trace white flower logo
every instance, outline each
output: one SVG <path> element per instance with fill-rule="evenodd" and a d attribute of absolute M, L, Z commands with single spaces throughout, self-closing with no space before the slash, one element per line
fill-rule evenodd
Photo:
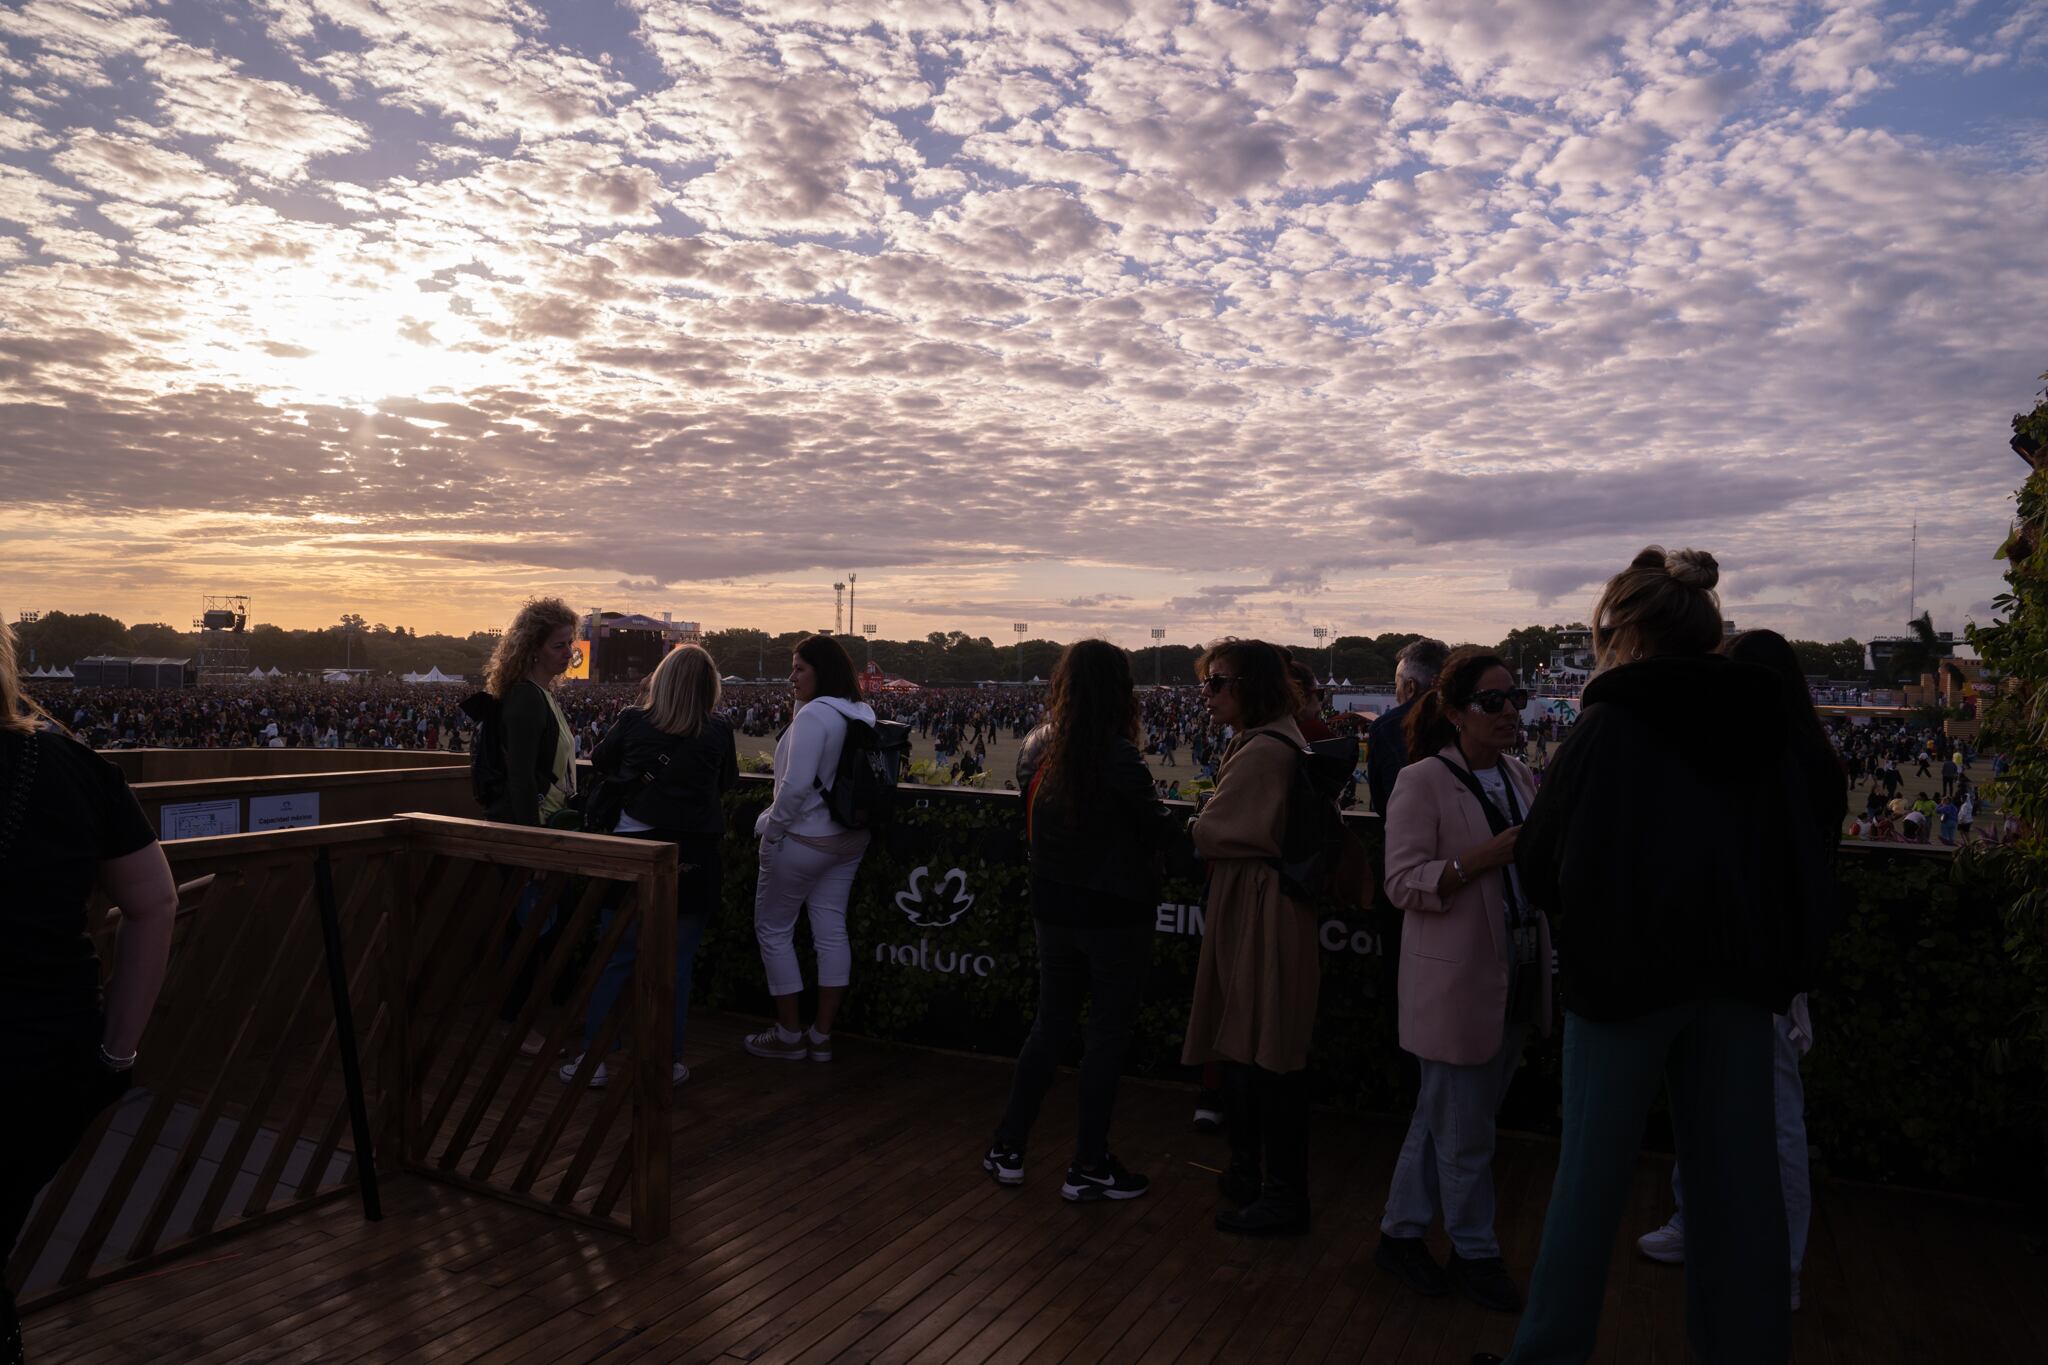
<path fill-rule="evenodd" d="M 919 866 L 910 873 L 908 889 L 895 894 L 895 903 L 916 927 L 934 929 L 946 927 L 956 922 L 972 907 L 975 897 L 966 891 L 966 873 L 958 867 L 951 869 L 938 882 L 930 887 L 932 894 L 928 900 L 925 891 L 931 870 L 926 866 Z"/>

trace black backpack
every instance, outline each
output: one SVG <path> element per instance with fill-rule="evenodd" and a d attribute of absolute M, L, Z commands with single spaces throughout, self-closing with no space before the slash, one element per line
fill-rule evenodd
<path fill-rule="evenodd" d="M 470 746 L 472 793 L 480 808 L 488 812 L 504 797 L 509 786 L 502 701 L 487 691 L 477 691 L 460 702 L 460 709 L 476 722 L 476 731 Z"/>
<path fill-rule="evenodd" d="M 865 830 L 885 825 L 893 813 L 897 796 L 897 786 L 907 768 L 910 744 L 909 724 L 882 720 L 873 725 L 846 717 L 846 731 L 832 785 L 826 789 L 820 779 L 813 784 L 821 789 L 827 810 L 835 822 L 850 830 Z"/>
<path fill-rule="evenodd" d="M 1360 744 L 1354 735 L 1312 742 L 1306 748 L 1294 749 L 1296 759 L 1287 798 L 1280 856 L 1267 860 L 1279 874 L 1285 890 L 1299 900 L 1313 899 L 1329 892 L 1348 837 L 1338 803 L 1356 768 Z M 1272 735 L 1285 743 L 1284 736 Z"/>

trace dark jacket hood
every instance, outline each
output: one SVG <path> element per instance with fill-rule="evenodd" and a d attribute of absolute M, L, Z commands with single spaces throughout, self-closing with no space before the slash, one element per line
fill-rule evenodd
<path fill-rule="evenodd" d="M 1583 691 L 1584 706 L 1610 705 L 1627 711 L 1701 775 L 1722 779 L 1756 771 L 1758 753 L 1780 753 L 1790 730 L 1780 681 L 1767 670 L 1714 654 L 1657 657 L 1625 664 L 1594 676 Z"/>

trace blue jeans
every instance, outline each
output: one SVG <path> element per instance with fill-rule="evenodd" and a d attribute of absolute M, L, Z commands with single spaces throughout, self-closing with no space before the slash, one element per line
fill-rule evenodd
<path fill-rule="evenodd" d="M 672 1026 L 672 1061 L 681 1061 L 695 958 L 712 911 L 719 903 L 721 884 L 717 836 L 677 836 L 646 830 L 625 836 L 678 843 L 679 860 L 675 937 L 675 979 Z M 589 1002 L 584 1031 L 585 1050 L 593 1044 L 623 992 L 637 959 L 638 925 L 629 925 L 613 954 L 601 971 Z M 623 906 L 611 903 L 603 909 L 599 935 L 606 934 Z"/>
<path fill-rule="evenodd" d="M 1557 1173 L 1544 1224 L 1541 1249 L 1508 1365 L 1577 1365 L 1593 1355 L 1616 1229 L 1627 1205 L 1649 1105 L 1660 1081 L 1669 1084 L 1673 1124 L 1688 1190 L 1685 1266 L 1688 1338 L 1705 1365 L 1782 1365 L 1790 1353 L 1788 1237 L 1775 1140 L 1772 1014 L 1760 1005 L 1705 999 L 1624 1021 L 1592 1021 L 1567 1010 L 1563 1054 L 1564 1123 Z"/>

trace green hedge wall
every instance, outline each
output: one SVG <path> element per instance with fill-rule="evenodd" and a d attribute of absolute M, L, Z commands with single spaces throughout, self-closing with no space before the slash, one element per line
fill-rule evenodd
<path fill-rule="evenodd" d="M 1997 888 L 1951 860 L 1872 849 L 1845 852 L 1843 874 L 1854 904 L 1811 1005 L 1819 1042 L 1807 1059 L 1809 1135 L 1832 1174 L 2012 1195 L 2034 1175 L 2044 1105 L 2036 1087 L 2004 1062 L 2024 995 L 2003 957 Z M 1030 1024 L 1037 992 L 1020 806 L 1014 794 L 934 789 L 914 795 L 864 859 L 849 916 L 854 975 L 839 1027 L 855 1034 L 1013 1056 Z M 1400 1113 L 1413 1101 L 1414 1063 L 1398 1048 L 1394 1008 L 1400 914 L 1387 906 L 1347 911 L 1329 903 L 1319 908 L 1325 947 L 1313 1085 L 1320 1101 L 1348 1109 Z M 695 1000 L 704 1006 L 769 1013 L 751 921 L 756 859 L 752 822 L 769 798 L 768 783 L 749 779 L 729 799 L 732 832 L 725 843 L 725 908 L 708 929 L 695 974 Z M 1172 859 L 1130 1074 L 1191 1079 L 1178 1058 L 1200 938 L 1186 929 L 1201 903 L 1198 867 L 1186 849 Z M 1557 1130 L 1560 1059 L 1555 1038 L 1533 1044 L 1503 1111 L 1503 1124 L 1527 1130 Z M 1379 825 L 1368 817 L 1355 823 L 1377 862 Z M 809 980 L 812 966 L 807 928 L 799 927 L 798 951 Z M 1657 1118 L 1647 1141 L 1668 1150 L 1668 1135 Z"/>

